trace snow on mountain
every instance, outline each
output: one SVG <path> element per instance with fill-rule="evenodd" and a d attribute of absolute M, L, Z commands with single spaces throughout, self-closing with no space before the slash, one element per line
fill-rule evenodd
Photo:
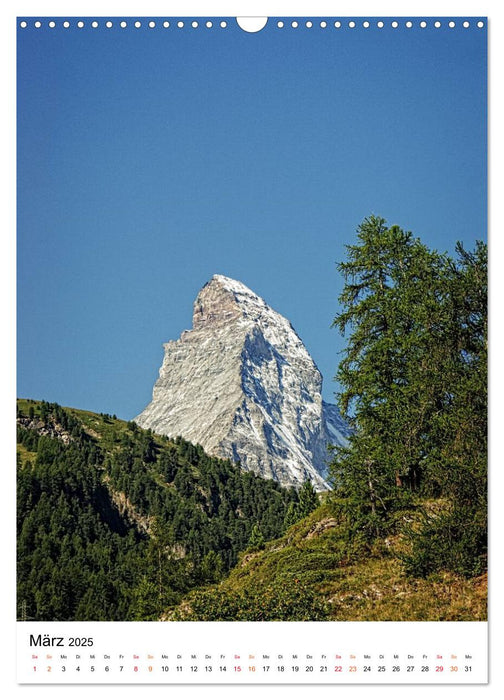
<path fill-rule="evenodd" d="M 180 435 L 190 441 L 201 444 L 208 453 L 240 463 L 242 468 L 276 480 L 285 485 L 299 486 L 307 478 L 319 489 L 327 488 L 327 443 L 343 444 L 350 431 L 335 407 L 321 400 L 322 377 L 314 362 L 289 321 L 267 305 L 265 301 L 242 283 L 220 275 L 215 275 L 199 292 L 194 304 L 193 329 L 183 332 L 179 340 L 166 343 L 164 359 L 154 388 L 152 401 L 135 420 L 141 426 L 172 437 Z"/>

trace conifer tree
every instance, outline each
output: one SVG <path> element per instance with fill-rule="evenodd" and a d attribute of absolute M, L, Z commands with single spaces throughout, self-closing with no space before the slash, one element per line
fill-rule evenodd
<path fill-rule="evenodd" d="M 303 484 L 300 490 L 299 495 L 298 513 L 300 518 L 305 517 L 308 515 L 318 506 L 319 502 L 318 496 L 310 480 L 306 480 Z"/>
<path fill-rule="evenodd" d="M 333 323 L 349 339 L 336 377 L 342 387 L 338 403 L 356 427 L 346 447 L 336 448 L 331 471 L 337 494 L 343 498 L 356 529 L 373 537 L 388 530 L 394 511 L 409 504 L 414 494 L 450 497 L 452 513 L 447 522 L 457 525 L 457 533 L 478 524 L 460 561 L 468 559 L 478 569 L 485 540 L 486 460 L 486 248 L 480 241 L 472 253 L 457 245 L 457 260 L 433 250 L 397 226 L 387 227 L 385 220 L 374 216 L 365 219 L 358 230 L 358 244 L 347 247 L 347 260 L 337 266 L 345 282 L 340 298 L 342 309 Z M 440 564 L 431 553 L 420 567 L 424 572 Z M 418 557 L 429 540 L 416 537 Z M 429 522 L 426 532 L 440 525 Z M 470 570 L 465 562 L 458 569 Z"/>
<path fill-rule="evenodd" d="M 248 544 L 249 547 L 256 549 L 263 549 L 265 544 L 265 539 L 257 523 L 253 527 L 251 533 Z"/>

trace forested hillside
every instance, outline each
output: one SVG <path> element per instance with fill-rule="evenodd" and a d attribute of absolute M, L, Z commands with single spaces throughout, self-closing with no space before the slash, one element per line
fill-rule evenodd
<path fill-rule="evenodd" d="M 111 620 L 156 619 L 165 607 L 196 586 L 220 580 L 236 562 L 238 554 L 252 542 L 276 538 L 284 531 L 284 520 L 295 521 L 299 498 L 295 490 L 282 489 L 277 483 L 245 472 L 228 462 L 207 456 L 200 447 L 179 439 L 172 441 L 110 416 L 93 414 L 42 402 L 19 400 L 18 405 L 18 510 L 18 617 L 39 620 Z"/>

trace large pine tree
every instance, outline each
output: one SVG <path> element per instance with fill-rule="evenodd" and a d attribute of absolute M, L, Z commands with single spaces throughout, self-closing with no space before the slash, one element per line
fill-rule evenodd
<path fill-rule="evenodd" d="M 430 249 L 419 240 L 397 226 L 388 227 L 384 219 L 373 216 L 364 220 L 358 230 L 358 244 L 347 247 L 347 260 L 337 266 L 346 283 L 340 296 L 341 310 L 333 322 L 348 339 L 337 377 L 341 390 L 338 403 L 356 425 L 347 447 L 338 449 L 331 469 L 338 495 L 343 497 L 357 529 L 373 536 L 388 530 L 393 512 L 409 504 L 414 494 L 449 497 L 452 522 L 478 521 L 479 532 L 486 513 L 486 245 L 478 243 L 474 252 L 468 252 L 458 244 L 456 260 Z M 483 537 L 474 548 L 481 550 Z M 440 524 L 428 522 L 429 529 Z"/>

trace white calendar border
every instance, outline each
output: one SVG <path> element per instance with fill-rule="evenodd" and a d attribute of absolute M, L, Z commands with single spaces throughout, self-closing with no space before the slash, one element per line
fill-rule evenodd
<path fill-rule="evenodd" d="M 13 420 L 13 409 L 8 405 L 16 396 L 13 368 L 15 364 L 14 330 L 15 326 L 13 303 L 15 286 L 14 273 L 15 246 L 13 235 L 15 228 L 15 152 L 13 135 L 15 131 L 14 97 L 15 54 L 13 21 L 16 15 L 106 15 L 198 16 L 210 14 L 214 16 L 348 15 L 417 16 L 467 15 L 490 16 L 490 60 L 493 67 L 489 74 L 491 97 L 490 217 L 491 287 L 495 307 L 495 296 L 504 294 L 496 269 L 504 259 L 502 252 L 502 215 L 492 203 L 502 186 L 502 179 L 498 179 L 497 157 L 502 158 L 502 136 L 496 125 L 504 123 L 502 97 L 498 86 L 497 65 L 504 65 L 504 36 L 502 32 L 503 13 L 501 3 L 439 0 L 420 2 L 377 1 L 332 3 L 313 0 L 309 3 L 293 2 L 197 2 L 189 0 L 183 4 L 154 1 L 134 2 L 88 1 L 16 2 L 2 9 L 1 31 L 4 54 L 2 64 L 2 86 L 9 107 L 2 123 L 3 152 L 2 183 L 4 227 L 2 266 L 2 324 L 8 333 L 2 356 L 2 435 L 4 474 L 4 497 L 2 505 L 2 526 L 8 569 L 4 574 L 9 579 L 2 596 L 2 630 L 0 651 L 3 671 L 2 687 L 7 690 L 9 697 L 26 697 L 36 692 L 38 698 L 67 697 L 67 686 L 17 686 L 15 682 L 15 592 L 14 479 L 8 467 L 14 463 L 13 435 L 10 424 Z M 504 492 L 502 473 L 496 459 L 496 446 L 492 444 L 491 454 L 494 468 L 491 474 L 491 542 L 490 601 L 490 685 L 478 687 L 478 696 L 497 697 L 503 690 L 503 663 L 497 652 L 503 648 L 502 639 L 503 603 L 498 592 L 502 574 L 502 562 L 497 559 L 500 547 L 495 533 L 502 532 L 502 511 L 496 495 Z M 492 358 L 491 365 L 491 387 L 498 387 L 491 392 L 491 421 L 493 435 L 498 435 L 497 422 L 500 417 L 495 399 L 502 385 L 501 369 Z M 402 686 L 376 688 L 345 686 L 345 697 L 363 697 L 373 693 L 402 696 L 406 689 Z M 475 697 L 474 686 L 428 687 L 429 695 L 446 697 L 452 693 L 458 697 Z M 499 351 L 503 332 L 491 325 L 491 358 L 504 356 Z M 219 697 L 238 692 L 234 686 L 205 687 L 205 697 Z M 289 686 L 281 696 L 306 697 L 306 686 Z M 121 697 L 137 697 L 139 689 L 134 686 L 120 686 Z M 334 686 L 316 688 L 317 697 L 334 697 Z M 194 686 L 177 686 L 177 697 L 187 697 L 194 692 Z M 72 686 L 72 696 L 77 697 L 90 694 L 88 686 Z M 258 695 L 255 686 L 243 686 L 239 690 L 241 696 Z M 148 692 L 167 698 L 166 687 L 152 686 Z M 408 686 L 408 695 L 425 694 L 425 686 Z M 280 694 L 277 686 L 274 697 Z"/>

